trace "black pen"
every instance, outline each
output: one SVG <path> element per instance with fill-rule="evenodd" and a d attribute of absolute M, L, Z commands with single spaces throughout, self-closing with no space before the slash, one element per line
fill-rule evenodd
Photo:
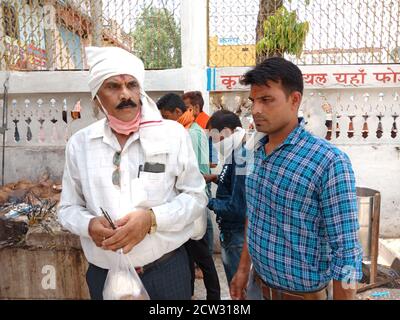
<path fill-rule="evenodd" d="M 115 230 L 116 228 L 111 218 L 107 212 L 102 208 L 100 207 L 101 210 L 103 214 L 107 220 L 110 224 L 113 229 Z"/>

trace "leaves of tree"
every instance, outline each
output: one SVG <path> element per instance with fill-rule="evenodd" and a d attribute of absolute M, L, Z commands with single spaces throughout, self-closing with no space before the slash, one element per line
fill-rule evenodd
<path fill-rule="evenodd" d="M 181 31 L 179 23 L 175 19 L 172 12 L 165 7 L 159 8 L 150 6 L 145 8 L 138 18 L 132 35 L 134 39 L 134 51 L 143 61 L 146 69 L 181 68 Z"/>

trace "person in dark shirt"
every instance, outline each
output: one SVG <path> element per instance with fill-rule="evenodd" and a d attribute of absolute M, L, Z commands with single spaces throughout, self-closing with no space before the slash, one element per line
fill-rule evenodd
<path fill-rule="evenodd" d="M 192 145 L 196 155 L 200 172 L 204 175 L 210 173 L 208 149 L 208 139 L 204 131 L 195 121 L 192 109 L 186 107 L 181 97 L 173 93 L 168 93 L 162 97 L 157 101 L 157 105 L 163 117 L 163 118 L 179 122 L 187 129 L 192 141 Z M 202 239 L 196 240 L 190 239 L 184 244 L 189 257 L 189 264 L 191 272 L 191 281 L 192 297 L 194 293 L 195 275 L 195 263 L 202 272 L 203 279 L 207 294 L 207 300 L 220 300 L 220 287 L 218 275 L 208 243 L 208 237 L 207 232 Z M 206 193 L 209 197 L 209 189 L 207 186 Z"/>
<path fill-rule="evenodd" d="M 239 117 L 232 112 L 225 110 L 214 112 L 207 125 L 210 131 L 214 144 L 223 156 L 224 163 L 220 174 L 206 176 L 206 180 L 216 182 L 218 186 L 215 198 L 210 199 L 207 207 L 215 212 L 217 221 L 220 231 L 221 255 L 228 283 L 229 284 L 238 267 L 244 241 L 244 235 L 246 216 L 245 183 L 246 173 L 244 141 L 245 135 L 245 131 L 242 127 Z"/>

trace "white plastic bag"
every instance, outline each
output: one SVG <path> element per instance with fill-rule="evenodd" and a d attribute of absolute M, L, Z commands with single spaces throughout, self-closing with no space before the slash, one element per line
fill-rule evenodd
<path fill-rule="evenodd" d="M 106 281 L 104 287 L 103 292 L 103 296 L 104 300 L 150 300 L 149 296 L 135 269 L 131 266 L 127 257 L 123 253 L 121 249 L 118 253 L 118 258 L 115 264 L 111 268 L 108 273 Z"/>

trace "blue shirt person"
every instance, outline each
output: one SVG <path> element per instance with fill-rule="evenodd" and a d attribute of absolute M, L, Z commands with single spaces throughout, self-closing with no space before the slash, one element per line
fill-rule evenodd
<path fill-rule="evenodd" d="M 218 176 L 212 176 L 210 180 L 216 182 L 218 186 L 216 193 L 216 197 L 211 199 L 208 204 L 208 208 L 215 212 L 217 221 L 220 231 L 221 255 L 226 276 L 229 285 L 237 269 L 244 241 L 245 232 L 246 210 L 245 188 L 246 170 L 246 152 L 244 148 L 244 143 L 245 131 L 242 127 L 239 117 L 232 112 L 226 110 L 222 110 L 214 113 L 209 120 L 208 125 L 212 139 L 221 151 L 224 151 L 224 163 L 221 171 Z M 224 148 L 220 148 L 222 144 Z"/>
<path fill-rule="evenodd" d="M 244 75 L 243 84 L 250 85 L 250 99 L 253 103 L 252 112 L 257 132 L 247 146 L 255 152 L 246 183 L 246 194 L 248 223 L 247 234 L 247 242 L 243 250 L 238 270 L 232 281 L 230 290 L 233 299 L 244 298 L 250 263 L 252 261 L 257 275 L 263 288 L 264 299 L 285 299 L 289 297 L 295 297 L 299 299 L 326 299 L 326 286 L 333 279 L 333 299 L 354 299 L 356 290 L 355 284 L 361 277 L 362 251 L 358 239 L 359 230 L 355 179 L 351 164 L 347 155 L 328 142 L 312 135 L 304 129 L 297 116 L 302 97 L 303 87 L 303 79 L 300 69 L 292 63 L 282 58 L 274 57 L 265 60 Z"/>

